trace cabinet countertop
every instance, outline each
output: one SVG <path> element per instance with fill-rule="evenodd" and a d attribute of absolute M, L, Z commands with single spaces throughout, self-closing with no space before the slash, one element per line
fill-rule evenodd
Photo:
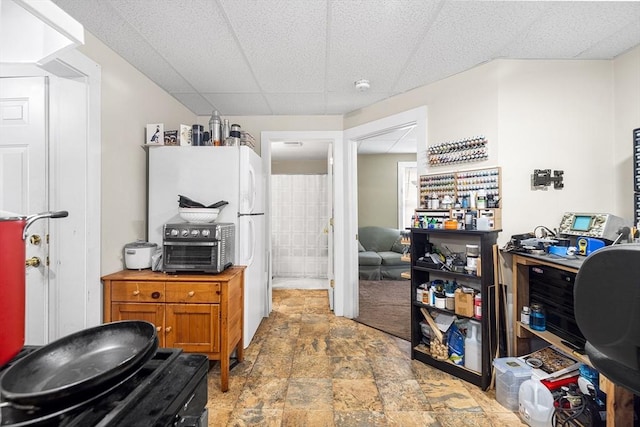
<path fill-rule="evenodd" d="M 148 269 L 144 270 L 124 270 L 103 276 L 101 280 L 126 280 L 149 281 L 162 281 L 185 282 L 189 281 L 198 282 L 228 281 L 243 271 L 247 267 L 243 266 L 232 266 L 217 274 L 205 273 L 171 273 L 155 272 Z"/>

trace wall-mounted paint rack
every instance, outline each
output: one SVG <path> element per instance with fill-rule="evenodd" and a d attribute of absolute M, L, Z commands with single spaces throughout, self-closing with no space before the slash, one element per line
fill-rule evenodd
<path fill-rule="evenodd" d="M 430 166 L 436 166 L 467 162 L 476 162 L 488 159 L 488 154 L 487 139 L 482 135 L 459 140 L 440 143 L 428 147 L 428 161 Z"/>
<path fill-rule="evenodd" d="M 428 198 L 435 193 L 440 200 L 447 195 L 451 197 L 454 203 L 460 199 L 469 196 L 474 192 L 477 194 L 479 190 L 484 190 L 487 197 L 490 196 L 499 200 L 501 197 L 501 167 L 494 167 L 481 169 L 460 171 L 436 174 L 420 175 L 420 208 L 428 208 Z"/>

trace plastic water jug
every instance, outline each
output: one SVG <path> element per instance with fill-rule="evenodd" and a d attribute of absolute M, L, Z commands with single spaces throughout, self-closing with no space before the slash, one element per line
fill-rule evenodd
<path fill-rule="evenodd" d="M 480 324 L 478 322 L 470 321 L 467 332 L 467 336 L 465 342 L 464 366 L 468 369 L 470 369 L 480 373 L 482 369 L 481 364 L 482 355 L 481 348 L 481 338 L 479 332 L 479 328 Z"/>
<path fill-rule="evenodd" d="M 519 390 L 519 413 L 524 422 L 533 427 L 550 427 L 552 417 L 554 410 L 554 400 L 550 391 L 542 384 L 538 380 L 530 379 L 522 383 Z"/>

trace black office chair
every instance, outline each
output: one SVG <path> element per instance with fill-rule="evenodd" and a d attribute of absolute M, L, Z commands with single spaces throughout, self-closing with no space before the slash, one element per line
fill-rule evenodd
<path fill-rule="evenodd" d="M 623 386 L 636 394 L 640 394 L 640 244 L 622 244 L 609 246 L 598 250 L 586 258 L 576 277 L 574 288 L 574 309 L 576 321 L 587 342 L 585 348 L 591 362 L 596 369 L 617 385 Z"/>

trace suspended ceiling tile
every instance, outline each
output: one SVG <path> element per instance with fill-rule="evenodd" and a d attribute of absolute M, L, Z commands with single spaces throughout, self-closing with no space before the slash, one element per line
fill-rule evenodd
<path fill-rule="evenodd" d="M 212 103 L 219 111 L 223 115 L 269 115 L 273 114 L 263 95 L 258 93 L 249 94 L 243 93 L 232 94 L 226 93 L 214 93 L 210 94 L 204 94 L 204 97 Z M 211 110 L 205 114 L 211 114 Z"/>
<path fill-rule="evenodd" d="M 409 90 L 471 68 L 476 65 L 496 57 L 496 53 L 533 22 L 543 9 L 542 2 L 463 2 L 445 2 L 425 39 L 408 65 L 394 89 L 400 92 Z"/>
<path fill-rule="evenodd" d="M 282 94 L 265 94 L 265 97 L 269 105 L 274 112 L 279 115 L 310 115 L 317 114 L 318 111 L 324 111 L 324 94 L 320 93 L 286 93 Z"/>
<path fill-rule="evenodd" d="M 544 2 L 546 9 L 545 13 L 525 32 L 504 50 L 504 54 L 510 57 L 525 58 L 572 58 L 576 57 L 596 44 L 601 40 L 610 37 L 626 26 L 640 18 L 640 2 L 621 2 L 596 1 L 592 2 Z"/>
<path fill-rule="evenodd" d="M 327 94 L 326 110 L 325 114 L 343 114 L 346 112 L 354 111 L 384 99 L 390 95 L 389 93 L 367 92 L 358 92 L 354 89 L 347 92 L 331 92 Z"/>
<path fill-rule="evenodd" d="M 153 46 L 143 39 L 137 31 L 123 19 L 119 13 L 107 1 L 89 0 L 55 0 L 55 3 L 84 25 L 85 29 L 90 32 L 148 77 L 169 92 L 174 91 L 193 91 L 191 85 L 172 67 L 170 63 L 157 53 Z M 154 64 L 154 67 L 144 67 L 144 64 Z"/>
<path fill-rule="evenodd" d="M 206 100 L 203 96 L 198 93 L 171 93 L 174 97 L 188 108 L 197 115 L 210 115 L 214 108 L 214 106 Z"/>
<path fill-rule="evenodd" d="M 629 24 L 612 35 L 600 41 L 579 55 L 578 58 L 583 59 L 591 59 L 612 58 L 616 56 L 613 52 L 624 52 L 639 44 L 640 44 L 640 18 Z"/>
<path fill-rule="evenodd" d="M 276 0 L 265 2 L 258 2 L 254 0 L 219 0 L 237 37 L 262 90 L 266 92 L 318 92 L 324 90 L 325 80 L 326 34 L 326 0 L 312 0 L 298 1 Z"/>
<path fill-rule="evenodd" d="M 362 78 L 369 79 L 376 90 L 381 92 L 390 91 L 395 80 L 409 59 L 411 54 L 421 41 L 429 25 L 433 20 L 441 3 L 437 1 L 428 1 L 382 2 L 372 8 L 369 0 L 350 1 L 330 0 L 328 43 L 329 48 L 328 63 L 328 91 L 347 91 L 353 89 L 353 82 Z"/>
<path fill-rule="evenodd" d="M 154 7 L 154 3 L 125 0 L 112 0 L 123 17 L 139 30 L 142 37 L 150 42 L 162 56 L 172 63 L 176 70 L 196 89 L 201 92 L 255 92 L 259 90 L 247 63 L 241 52 L 221 10 L 216 3 L 209 0 L 184 0 L 162 3 L 162 7 Z M 154 63 L 146 63 L 144 67 L 153 67 Z M 169 22 L 170 26 L 159 24 Z"/>

